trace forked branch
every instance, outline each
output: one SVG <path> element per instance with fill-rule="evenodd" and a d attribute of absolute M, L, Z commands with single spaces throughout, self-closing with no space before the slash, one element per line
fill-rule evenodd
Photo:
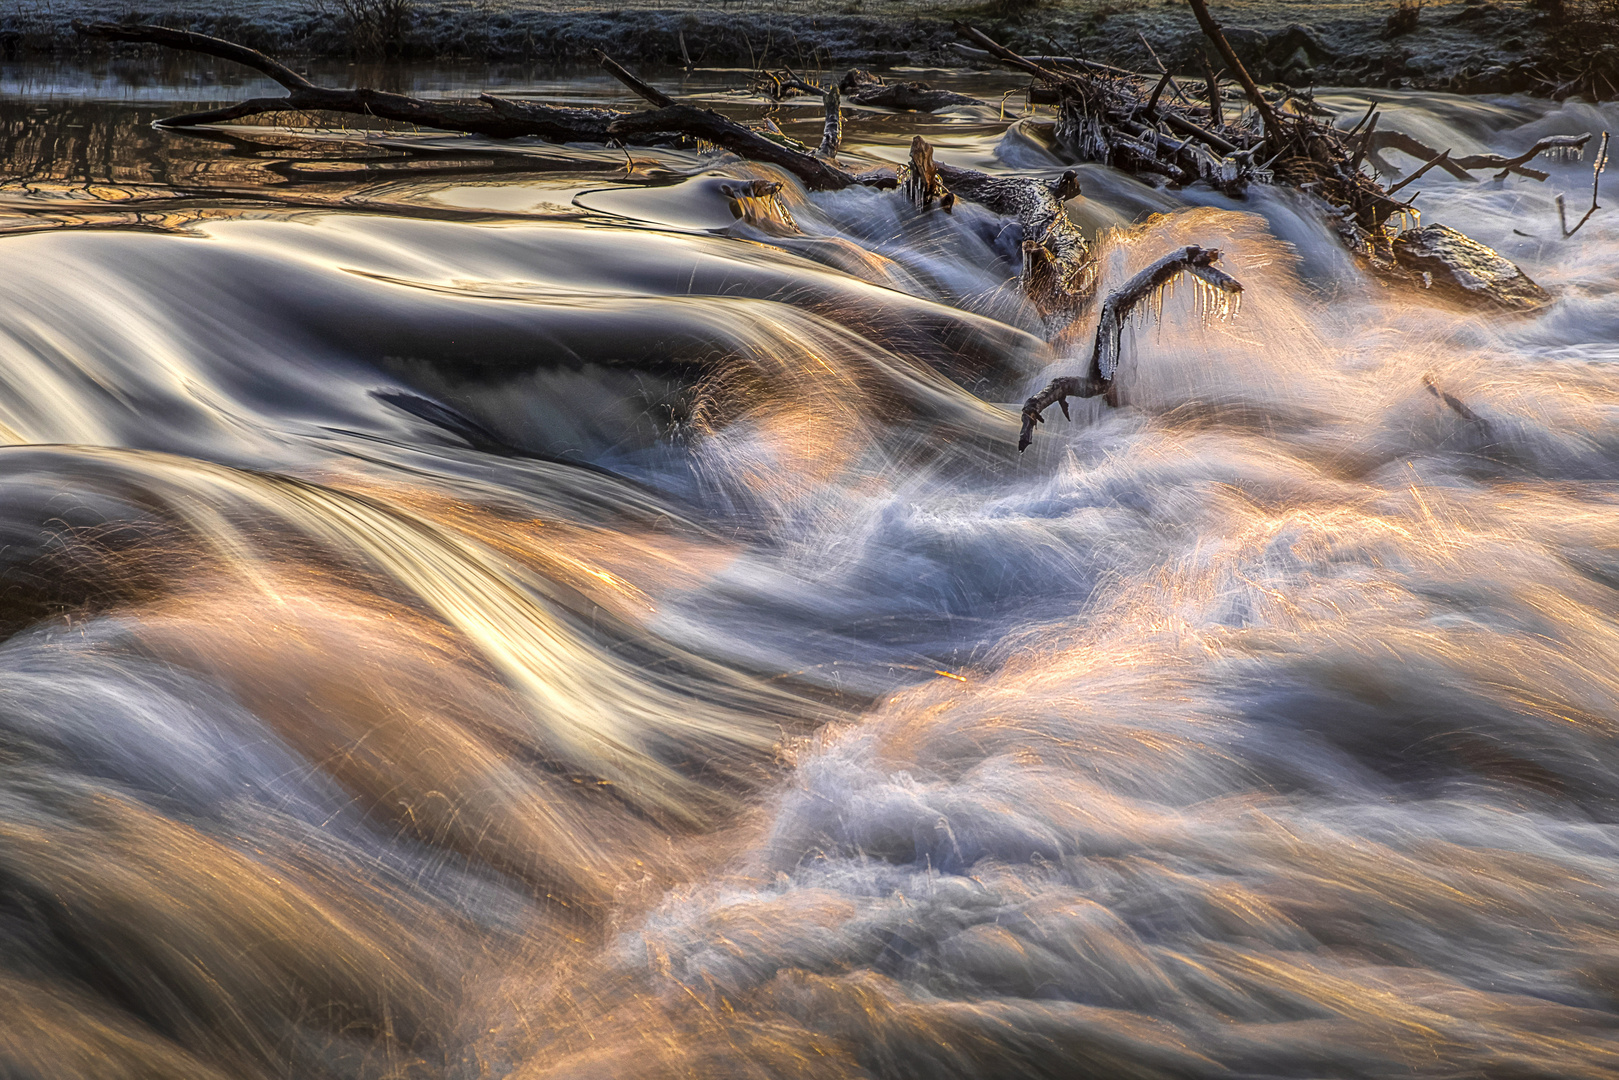
<path fill-rule="evenodd" d="M 1608 153 L 1609 133 L 1604 132 L 1596 159 L 1594 163 L 1591 206 L 1571 230 L 1566 224 L 1564 197 L 1560 194 L 1555 198 L 1564 239 L 1575 234 L 1600 207 L 1598 203 L 1598 188 L 1600 177 L 1607 163 Z"/>
<path fill-rule="evenodd" d="M 1043 412 L 1053 404 L 1059 405 L 1066 419 L 1072 419 L 1067 403 L 1068 397 L 1090 398 L 1110 392 L 1119 366 L 1123 326 L 1147 302 L 1161 303 L 1165 291 L 1181 275 L 1190 275 L 1197 283 L 1203 312 L 1234 315 L 1240 304 L 1242 284 L 1213 265 L 1220 257 L 1219 250 L 1189 246 L 1150 265 L 1105 299 L 1085 375 L 1054 378 L 1040 393 L 1026 400 L 1021 413 L 1022 423 L 1018 446 L 1020 453 L 1031 443 L 1035 426 L 1045 422 Z"/>
<path fill-rule="evenodd" d="M 641 112 L 564 108 L 485 95 L 473 100 L 428 100 L 364 88 L 338 89 L 317 86 L 281 63 L 256 50 L 205 35 L 155 26 L 75 23 L 78 33 L 103 40 L 160 45 L 238 62 L 263 73 L 287 89 L 286 98 L 256 98 L 219 109 L 167 118 L 159 122 L 166 127 L 182 127 L 225 122 L 265 113 L 323 111 L 347 113 L 445 130 L 505 138 L 534 136 L 555 142 L 604 142 L 610 139 L 647 144 L 685 136 L 715 144 L 744 158 L 772 164 L 794 175 L 811 190 L 841 190 L 860 181 L 830 160 L 787 146 L 714 111 L 677 103 L 600 52 L 596 54 L 600 65 L 657 108 Z"/>

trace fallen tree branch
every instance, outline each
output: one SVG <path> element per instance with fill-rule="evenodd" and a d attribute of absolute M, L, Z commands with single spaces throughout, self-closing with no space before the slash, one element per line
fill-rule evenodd
<path fill-rule="evenodd" d="M 1067 419 L 1072 419 L 1067 403 L 1069 397 L 1088 398 L 1106 394 L 1111 405 L 1113 382 L 1119 366 L 1123 326 L 1142 305 L 1160 296 L 1168 286 L 1182 275 L 1190 275 L 1197 281 L 1204 313 L 1234 314 L 1240 305 L 1241 284 L 1213 265 L 1221 257 L 1218 250 L 1191 246 L 1162 258 L 1133 277 L 1104 301 L 1085 375 L 1054 378 L 1043 390 L 1026 401 L 1021 412 L 1022 423 L 1018 446 L 1020 454 L 1031 443 L 1035 425 L 1045 423 L 1043 412 L 1056 403 Z"/>
<path fill-rule="evenodd" d="M 499 97 L 485 92 L 480 99 L 501 115 L 524 125 L 523 133 L 540 137 L 553 142 L 607 142 L 610 138 L 608 129 L 612 122 L 624 114 L 614 110 L 596 109 L 566 109 Z"/>
<path fill-rule="evenodd" d="M 1387 190 L 1387 194 L 1392 195 L 1424 175 L 1433 168 L 1441 165 L 1449 160 L 1450 151 L 1447 149 L 1425 163 L 1405 178 L 1391 186 Z"/>
<path fill-rule="evenodd" d="M 703 139 L 747 159 L 778 166 L 796 177 L 811 190 L 841 190 L 858 183 L 855 177 L 825 160 L 779 143 L 712 110 L 684 104 L 674 104 L 664 108 L 622 114 L 609 125 L 608 131 L 613 137 L 677 134 Z"/>
<path fill-rule="evenodd" d="M 597 55 L 602 66 L 650 103 L 664 103 L 654 110 L 639 112 L 562 108 L 484 95 L 475 100 L 427 100 L 362 88 L 349 90 L 319 87 L 261 52 L 208 36 L 154 26 L 75 23 L 82 35 L 106 40 L 159 45 L 236 61 L 262 72 L 289 90 L 285 98 L 256 98 L 211 111 L 167 118 L 158 123 L 172 128 L 217 123 L 265 113 L 328 111 L 359 115 L 503 139 L 533 135 L 553 142 L 662 141 L 674 136 L 698 137 L 748 159 L 774 165 L 792 174 L 812 190 L 841 190 L 859 181 L 833 163 L 771 139 L 712 110 L 678 104 L 604 55 Z"/>
<path fill-rule="evenodd" d="M 1475 155 L 1454 159 L 1456 164 L 1464 170 L 1489 169 L 1502 169 L 1497 179 L 1504 178 L 1508 172 L 1517 172 L 1544 181 L 1548 175 L 1537 170 L 1528 170 L 1520 167 L 1542 154 L 1580 154 L 1593 135 L 1589 132 L 1578 136 L 1548 136 L 1537 141 L 1530 149 L 1519 155 L 1509 158 L 1493 154 Z"/>
<path fill-rule="evenodd" d="M 557 109 L 531 104 L 521 113 L 498 109 L 486 100 L 427 100 L 363 88 L 349 90 L 320 87 L 257 50 L 201 34 L 148 25 L 88 24 L 76 21 L 75 30 L 84 36 L 112 41 L 159 45 L 237 62 L 265 74 L 288 90 L 285 98 L 256 98 L 219 109 L 165 118 L 157 122 L 164 127 L 185 127 L 224 122 L 267 113 L 318 111 L 340 112 L 504 139 L 533 134 L 555 141 L 601 141 L 606 118 L 616 115 L 604 110 Z"/>
<path fill-rule="evenodd" d="M 997 214 L 1017 220 L 1022 234 L 1023 265 L 1020 275 L 1026 294 L 1043 315 L 1071 314 L 1094 295 L 1096 271 L 1089 243 L 1067 214 L 1063 204 L 1081 194 L 1078 172 L 1069 170 L 1056 180 L 998 176 L 944 165 L 933 166 L 953 195 L 980 205 Z"/>
<path fill-rule="evenodd" d="M 1572 230 L 1567 227 L 1564 207 L 1566 202 L 1560 193 L 1556 198 L 1556 204 L 1558 208 L 1560 224 L 1565 239 L 1575 234 L 1600 207 L 1598 203 L 1598 188 L 1600 176 L 1606 166 L 1608 154 L 1609 132 L 1604 132 L 1598 153 L 1594 163 L 1591 206 Z"/>
<path fill-rule="evenodd" d="M 1496 179 L 1502 179 L 1511 172 L 1539 181 L 1549 179 L 1549 173 L 1523 167 L 1526 163 L 1543 154 L 1550 155 L 1579 154 L 1590 139 L 1592 134 L 1586 133 L 1578 136 L 1548 136 L 1537 141 L 1529 150 L 1510 158 L 1494 154 L 1482 154 L 1448 158 L 1440 165 L 1455 179 L 1474 181 L 1470 171 L 1484 169 L 1500 169 Z M 1395 169 L 1377 152 L 1393 148 L 1424 161 L 1439 157 L 1439 151 L 1404 133 L 1377 129 L 1375 117 L 1373 125 L 1362 139 L 1361 148 L 1372 152 L 1374 166 L 1382 172 L 1393 173 Z"/>
<path fill-rule="evenodd" d="M 601 67 L 638 95 L 656 108 L 666 108 L 675 104 L 672 98 L 646 83 L 620 65 L 604 52 L 596 48 L 591 54 Z"/>
<path fill-rule="evenodd" d="M 290 91 L 315 90 L 316 86 L 290 68 L 258 50 L 222 39 L 187 31 L 152 25 L 88 24 L 75 20 L 72 25 L 76 32 L 88 36 L 133 43 L 154 44 L 229 60 L 257 70 Z"/>
<path fill-rule="evenodd" d="M 1275 153 L 1283 152 L 1287 144 L 1286 134 L 1279 118 L 1246 69 L 1210 13 L 1205 0 L 1188 0 L 1201 29 L 1214 45 L 1231 73 L 1235 76 L 1261 117 L 1267 139 Z"/>

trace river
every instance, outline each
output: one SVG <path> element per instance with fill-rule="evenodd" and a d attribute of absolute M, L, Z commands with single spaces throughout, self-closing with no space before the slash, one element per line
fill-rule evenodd
<path fill-rule="evenodd" d="M 1073 217 L 1100 241 L 1104 290 L 1180 244 L 1213 246 L 1246 292 L 1235 318 L 1205 317 L 1187 287 L 1124 338 L 1123 407 L 1079 401 L 1018 455 L 1016 404 L 1085 356 L 1089 323 L 1054 334 L 1018 294 L 1016 229 L 971 203 L 920 215 L 897 194 L 864 189 L 737 202 L 721 189 L 766 171 L 696 151 L 563 147 L 336 124 L 164 133 L 152 118 L 267 90 L 205 63 L 0 66 L 0 1074 L 21 1077 L 1609 1077 L 1619 1061 L 1619 215 L 1608 209 L 1564 240 L 1553 199 L 1589 204 L 1591 161 L 1542 161 L 1548 181 L 1421 179 L 1421 212 L 1499 248 L 1556 297 L 1534 316 L 1483 316 L 1372 280 L 1297 194 L 1157 190 L 1100 166 L 1082 166 Z M 1055 176 L 1065 168 L 1001 76 L 931 74 L 990 103 L 921 119 L 867 112 L 845 134 L 851 153 L 899 163 L 917 131 L 952 165 Z M 1461 152 L 1522 150 L 1542 135 L 1613 129 L 1614 107 L 1379 91 L 1385 126 Z M 496 89 L 562 103 L 628 103 L 601 75 L 445 68 L 359 74 L 419 93 Z M 681 89 L 748 116 L 737 72 L 707 72 Z M 819 109 L 799 106 L 777 120 L 813 144 Z M 1346 90 L 1319 97 L 1352 124 L 1370 99 Z"/>

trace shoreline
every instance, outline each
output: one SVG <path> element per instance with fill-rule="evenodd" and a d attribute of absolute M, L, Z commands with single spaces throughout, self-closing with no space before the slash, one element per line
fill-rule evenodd
<path fill-rule="evenodd" d="M 966 19 L 1019 52 L 1076 55 L 1141 71 L 1157 70 L 1160 63 L 1194 78 L 1203 75 L 1202 39 L 1188 6 L 1178 0 L 1056 3 L 1014 16 L 995 15 L 990 9 L 889 0 L 771 4 L 742 0 L 719 6 L 580 8 L 545 0 L 424 0 L 388 49 L 398 60 L 579 63 L 599 48 L 625 63 L 679 67 L 685 54 L 695 66 L 784 67 L 814 71 L 864 67 L 991 67 L 953 52 L 955 18 Z M 1318 85 L 1454 90 L 1473 93 L 1531 91 L 1543 78 L 1535 59 L 1548 53 L 1547 20 L 1522 0 L 1429 0 L 1415 30 L 1393 36 L 1387 27 L 1391 4 L 1345 0 L 1257 0 L 1214 5 L 1241 57 L 1260 81 Z M 72 31 L 73 20 L 155 22 L 225 38 L 294 60 L 348 58 L 357 52 L 354 28 L 330 12 L 330 0 L 241 0 L 225 16 L 194 0 L 175 0 L 161 8 L 133 10 L 127 0 L 11 0 L 0 8 L 0 58 L 89 57 L 134 52 L 139 48 L 87 42 Z"/>

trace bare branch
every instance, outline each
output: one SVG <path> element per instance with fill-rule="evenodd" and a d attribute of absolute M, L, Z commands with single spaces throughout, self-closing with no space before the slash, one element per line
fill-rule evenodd
<path fill-rule="evenodd" d="M 646 83 L 620 65 L 604 52 L 598 49 L 591 52 L 600 66 L 637 94 L 656 108 L 666 108 L 676 103 L 672 98 Z"/>
<path fill-rule="evenodd" d="M 777 142 L 714 111 L 690 105 L 676 104 L 664 108 L 620 115 L 607 129 L 615 137 L 661 133 L 683 134 L 703 139 L 748 159 L 773 164 L 791 173 L 812 190 L 840 190 L 858 183 L 852 175 L 826 161 Z"/>
<path fill-rule="evenodd" d="M 1159 297 L 1166 286 L 1182 275 L 1190 275 L 1197 280 L 1206 311 L 1234 315 L 1240 304 L 1241 284 L 1214 266 L 1221 252 L 1193 245 L 1161 259 L 1134 276 L 1104 302 L 1085 376 L 1060 376 L 1024 404 L 1021 414 L 1022 424 L 1019 440 L 1020 453 L 1031 443 L 1035 425 L 1044 422 L 1043 411 L 1052 404 L 1058 404 L 1066 417 L 1072 419 L 1067 406 L 1067 397 L 1093 397 L 1110 392 L 1119 364 L 1123 326 L 1142 304 Z"/>
<path fill-rule="evenodd" d="M 1548 136 L 1537 141 L 1530 149 L 1519 155 L 1509 158 L 1493 154 L 1474 155 L 1455 159 L 1456 164 L 1463 169 L 1502 169 L 1502 178 L 1509 172 L 1517 172 L 1542 181 L 1548 178 L 1548 174 L 1535 170 L 1528 170 L 1520 167 L 1542 154 L 1580 153 L 1593 136 L 1588 132 L 1578 136 Z"/>
<path fill-rule="evenodd" d="M 1408 176 L 1386 189 L 1386 194 L 1391 195 L 1418 179 L 1433 168 L 1442 164 L 1449 160 L 1450 151 L 1446 149 L 1428 161 Z"/>
<path fill-rule="evenodd" d="M 1279 153 L 1286 147 L 1285 132 L 1277 115 L 1248 72 L 1210 13 L 1205 0 L 1188 0 L 1202 30 L 1219 52 L 1229 71 L 1233 73 L 1260 115 L 1269 142 L 1273 151 Z"/>
<path fill-rule="evenodd" d="M 239 63 L 257 70 L 291 91 L 313 89 L 313 84 L 290 68 L 257 50 L 221 39 L 186 31 L 151 25 L 128 25 L 101 23 L 85 23 L 75 20 L 72 25 L 78 34 L 107 40 L 159 45 L 209 55 Z"/>
<path fill-rule="evenodd" d="M 1593 169 L 1592 196 L 1591 207 L 1572 229 L 1567 228 L 1564 210 L 1564 198 L 1560 193 L 1556 199 L 1560 221 L 1565 239 L 1575 234 L 1600 207 L 1598 203 L 1598 188 L 1600 176 L 1606 166 L 1608 155 L 1609 133 L 1604 131 Z"/>

